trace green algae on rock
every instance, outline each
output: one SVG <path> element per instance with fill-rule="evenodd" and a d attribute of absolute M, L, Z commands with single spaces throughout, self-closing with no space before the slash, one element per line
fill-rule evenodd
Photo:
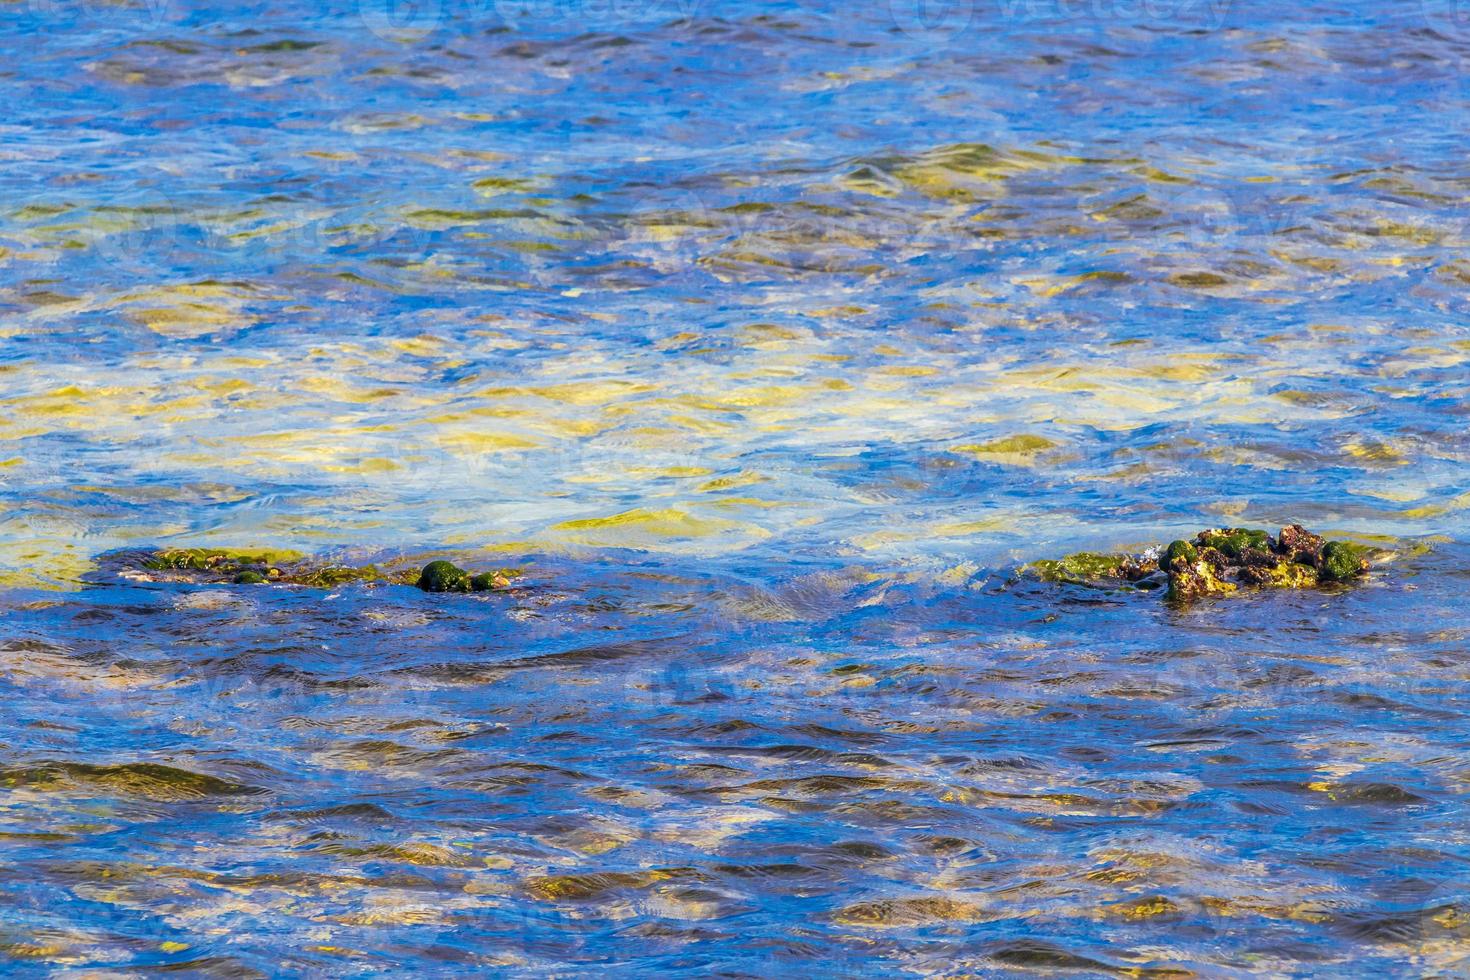
<path fill-rule="evenodd" d="M 1271 548 L 1271 538 L 1266 531 L 1238 528 L 1212 529 L 1201 532 L 1196 539 L 1195 544 L 1202 547 L 1211 547 L 1232 558 L 1240 558 L 1247 549 L 1265 550 Z"/>
<path fill-rule="evenodd" d="M 1323 581 L 1340 582 L 1349 580 L 1367 572 L 1368 564 L 1364 549 L 1359 546 L 1340 541 L 1334 541 L 1326 544 L 1322 550 L 1318 564 L 1319 574 Z"/>
<path fill-rule="evenodd" d="M 1026 566 L 1023 570 L 1044 581 L 1100 587 L 1106 587 L 1130 584 L 1140 588 L 1148 588 L 1161 583 L 1153 580 L 1160 568 L 1156 560 L 1143 556 L 1078 552 L 1060 559 L 1039 560 Z"/>
<path fill-rule="evenodd" d="M 470 577 L 468 573 L 446 560 L 436 560 L 426 565 L 421 572 L 416 586 L 426 592 L 470 592 Z"/>
<path fill-rule="evenodd" d="M 236 572 L 245 568 L 253 568 L 300 562 L 304 556 L 295 552 L 258 549 L 220 549 L 187 548 L 183 549 L 167 549 L 154 552 L 142 561 L 144 567 L 153 570 L 179 570 L 183 571 Z"/>
<path fill-rule="evenodd" d="M 412 584 L 410 572 L 384 570 L 373 564 L 359 566 L 313 559 L 296 552 L 281 550 L 184 548 L 154 551 L 137 558 L 126 552 L 122 560 L 131 568 L 130 577 L 144 577 L 153 581 L 247 585 L 278 584 L 327 589 L 350 583 Z"/>
<path fill-rule="evenodd" d="M 1188 561 L 1181 552 L 1168 562 L 1169 583 L 1168 598 L 1179 603 L 1207 595 L 1229 594 L 1246 585 L 1293 588 L 1309 588 L 1328 581 L 1346 581 L 1367 572 L 1368 564 L 1360 548 L 1341 542 L 1326 543 L 1323 538 L 1295 524 L 1281 528 L 1274 538 L 1263 530 L 1239 528 L 1210 529 L 1199 533 L 1192 545 L 1197 557 Z"/>
<path fill-rule="evenodd" d="M 427 592 L 470 592 L 489 591 L 507 586 L 512 573 L 502 570 L 472 574 L 446 560 L 437 560 L 429 563 L 422 570 L 416 583 L 419 588 Z"/>
<path fill-rule="evenodd" d="M 419 572 L 395 563 L 386 568 L 371 564 L 359 566 L 308 558 L 294 552 L 257 549 L 221 549 L 189 548 L 160 550 L 146 553 L 127 552 L 120 555 L 129 575 L 155 581 L 247 585 L 276 584 L 329 589 L 350 583 L 405 585 L 415 585 L 427 592 L 483 592 L 507 588 L 520 573 L 510 568 L 471 573 L 444 559 L 431 561 Z"/>
<path fill-rule="evenodd" d="M 1167 582 L 1166 596 L 1170 602 L 1183 603 L 1206 596 L 1235 594 L 1248 587 L 1310 588 L 1325 583 L 1350 581 L 1369 569 L 1365 548 L 1343 542 L 1329 542 L 1297 524 L 1282 528 L 1274 537 L 1264 530 L 1243 528 L 1214 528 L 1199 532 L 1193 540 L 1175 540 L 1161 551 L 1141 555 L 1078 553 L 1059 559 L 1033 562 L 1022 569 L 1044 581 L 1107 588 L 1127 587 L 1148 588 Z"/>
<path fill-rule="evenodd" d="M 1196 548 L 1189 542 L 1181 540 L 1174 540 L 1166 549 L 1160 564 L 1166 568 L 1177 559 L 1182 559 L 1191 564 L 1198 560 L 1198 553 Z"/>
<path fill-rule="evenodd" d="M 472 591 L 490 591 L 496 589 L 508 587 L 513 576 L 509 570 L 498 569 L 494 571 L 472 575 L 470 581 Z"/>

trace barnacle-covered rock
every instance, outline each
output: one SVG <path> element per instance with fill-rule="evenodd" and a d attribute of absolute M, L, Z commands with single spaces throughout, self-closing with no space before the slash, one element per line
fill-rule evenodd
<path fill-rule="evenodd" d="M 1282 528 L 1277 536 L 1275 548 L 1277 554 L 1289 562 L 1298 562 L 1317 567 L 1326 542 L 1321 536 L 1310 532 L 1297 523 Z"/>
<path fill-rule="evenodd" d="M 1166 596 L 1170 601 L 1183 602 L 1209 595 L 1227 594 L 1237 591 L 1237 585 L 1221 577 L 1216 568 L 1210 561 L 1196 552 L 1192 561 L 1187 552 L 1179 551 L 1167 566 L 1168 586 Z"/>
<path fill-rule="evenodd" d="M 1263 585 L 1293 588 L 1309 588 L 1317 585 L 1319 581 L 1317 569 L 1304 563 L 1283 561 L 1267 573 L 1265 578 L 1257 583 Z"/>

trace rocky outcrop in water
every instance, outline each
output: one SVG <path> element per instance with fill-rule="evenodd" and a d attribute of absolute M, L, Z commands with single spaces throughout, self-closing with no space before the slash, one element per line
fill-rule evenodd
<path fill-rule="evenodd" d="M 468 572 L 445 560 L 433 560 L 417 572 L 407 567 L 382 568 L 376 565 L 351 565 L 308 558 L 289 551 L 192 548 L 160 550 L 144 554 L 128 568 L 129 577 L 153 581 L 248 585 L 276 584 L 322 588 L 331 588 L 350 583 L 370 583 L 414 585 L 427 592 L 485 592 L 508 587 L 518 573 L 508 568 L 475 573 Z"/>
<path fill-rule="evenodd" d="M 1296 524 L 1282 528 L 1274 537 L 1264 530 L 1237 528 L 1207 529 L 1190 540 L 1175 540 L 1160 552 L 1140 555 L 1074 554 L 1061 559 L 1041 561 L 1025 566 L 1028 572 L 1046 581 L 1099 586 L 1127 585 L 1145 589 L 1163 588 L 1169 601 L 1184 603 L 1206 596 L 1231 594 L 1250 587 L 1308 588 L 1355 579 L 1368 571 L 1367 549 L 1344 541 L 1328 541 Z"/>

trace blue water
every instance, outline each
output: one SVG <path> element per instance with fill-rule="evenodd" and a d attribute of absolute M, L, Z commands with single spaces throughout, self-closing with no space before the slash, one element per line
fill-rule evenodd
<path fill-rule="evenodd" d="M 0 10 L 0 684 L 0 955 L 8 971 L 85 976 L 173 970 L 206 976 L 507 975 L 1454 976 L 1470 972 L 1470 840 L 1466 840 L 1467 477 L 1469 21 L 1454 3 L 1272 5 L 1236 0 L 836 4 L 520 0 L 320 5 L 22 0 Z M 1077 550 L 1143 548 L 1210 525 L 1295 522 L 1385 549 L 1364 584 L 1168 608 L 1153 597 L 1018 581 L 1017 563 Z M 432 596 L 401 586 L 195 586 L 123 575 L 123 549 L 160 546 L 279 547 L 335 560 L 520 567 L 517 589 L 487 596 Z"/>

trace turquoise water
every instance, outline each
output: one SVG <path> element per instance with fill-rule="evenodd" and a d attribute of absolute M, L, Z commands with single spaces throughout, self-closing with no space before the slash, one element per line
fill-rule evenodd
<path fill-rule="evenodd" d="M 1467 226 L 1470 22 L 1455 5 L 1278 5 L 1210 0 L 835 5 L 561 0 L 334 5 L 26 0 L 0 8 L 6 118 L 0 122 L 0 748 L 0 954 L 10 972 L 129 976 L 163 967 L 203 975 L 855 975 L 1454 976 L 1470 971 L 1470 843 L 1465 836 L 1467 669 Z M 1358 588 L 1263 594 L 1173 611 L 1152 598 L 1014 581 L 1016 563 L 1086 548 L 1141 548 L 1206 526 L 1296 522 L 1393 551 Z M 274 547 L 342 560 L 519 566 L 522 585 L 492 596 L 429 596 L 407 587 L 192 587 L 120 576 L 121 549 L 161 546 Z"/>

